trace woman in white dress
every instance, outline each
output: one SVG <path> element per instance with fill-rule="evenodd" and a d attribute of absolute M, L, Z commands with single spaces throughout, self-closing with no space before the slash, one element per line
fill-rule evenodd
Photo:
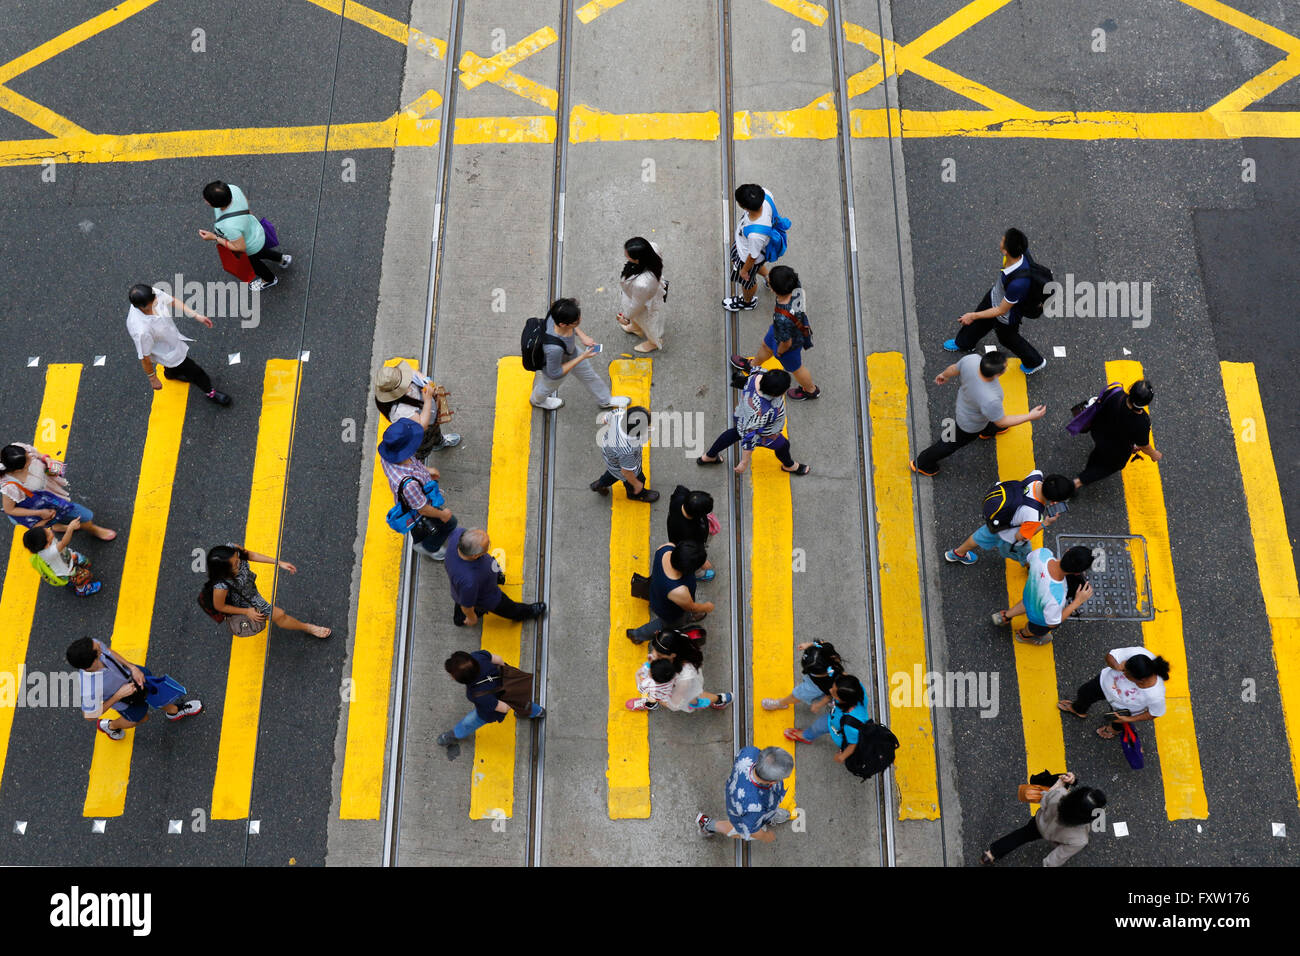
<path fill-rule="evenodd" d="M 624 248 L 626 260 L 620 279 L 622 302 L 617 320 L 626 332 L 642 336 L 644 340 L 633 348 L 636 352 L 647 353 L 663 348 L 664 313 L 662 309 L 668 290 L 668 282 L 663 279 L 663 265 L 658 245 L 638 236 L 625 241 Z"/>

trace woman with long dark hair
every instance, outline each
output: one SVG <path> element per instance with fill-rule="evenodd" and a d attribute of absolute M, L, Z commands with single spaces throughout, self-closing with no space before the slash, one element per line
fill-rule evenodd
<path fill-rule="evenodd" d="M 271 564 L 292 574 L 296 573 L 296 565 L 248 550 L 234 543 L 212 548 L 207 553 L 207 568 L 212 604 L 216 611 L 227 615 L 231 631 L 238 636 L 247 636 L 262 631 L 268 619 L 278 627 L 305 632 L 322 639 L 330 636 L 331 628 L 303 622 L 285 613 L 280 607 L 271 605 L 257 590 L 256 575 L 250 568 L 250 562 Z"/>
<path fill-rule="evenodd" d="M 1165 683 L 1170 677 L 1170 662 L 1141 647 L 1111 649 L 1106 658 L 1106 666 L 1098 676 L 1086 682 L 1077 689 L 1075 700 L 1063 699 L 1057 702 L 1060 709 L 1082 719 L 1092 705 L 1104 699 L 1114 709 L 1107 715 L 1115 718 L 1097 729 L 1097 734 L 1104 738 L 1113 738 L 1126 724 L 1153 720 L 1166 712 Z"/>
<path fill-rule="evenodd" d="M 105 541 L 113 540 L 118 533 L 93 522 L 94 515 L 90 509 L 70 499 L 68 486 L 63 477 L 62 462 L 40 453 L 35 447 L 21 443 L 12 443 L 0 449 L 0 506 L 13 524 L 31 528 L 50 527 L 54 532 L 63 533 L 74 519 L 80 519 L 80 528 Z"/>
<path fill-rule="evenodd" d="M 647 353 L 663 348 L 664 315 L 661 308 L 666 299 L 669 284 L 663 277 L 663 263 L 658 245 L 641 237 L 634 237 L 625 241 L 624 248 L 626 260 L 620 279 L 622 301 L 617 320 L 625 332 L 642 336 L 645 340 L 634 347 L 634 352 Z"/>
<path fill-rule="evenodd" d="M 626 701 L 628 710 L 656 710 L 660 704 L 671 710 L 690 712 L 708 707 L 712 709 L 723 709 L 733 700 L 731 693 L 711 693 L 703 690 L 703 656 L 693 639 L 683 632 L 669 629 L 660 632 L 652 638 L 647 662 L 637 671 L 636 681 L 643 696 Z"/>
<path fill-rule="evenodd" d="M 1057 867 L 1086 847 L 1090 828 L 1095 812 L 1106 806 L 1106 797 L 1101 790 L 1085 786 L 1075 786 L 1077 779 L 1074 773 L 1066 773 L 1059 776 L 1051 788 L 1042 795 L 1039 812 L 1021 827 L 994 841 L 981 857 L 981 863 L 989 864 L 1028 843 L 1043 839 L 1053 844 L 1053 850 L 1043 861 L 1043 867 Z"/>

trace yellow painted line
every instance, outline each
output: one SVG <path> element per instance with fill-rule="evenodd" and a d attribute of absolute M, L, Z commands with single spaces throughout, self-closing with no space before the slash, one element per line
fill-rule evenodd
<path fill-rule="evenodd" d="M 889 713 L 887 723 L 901 742 L 893 770 L 899 798 L 899 820 L 934 820 L 940 817 L 936 758 L 932 716 L 918 685 L 928 671 L 911 482 L 907 406 L 908 392 L 904 359 L 899 352 L 881 352 L 868 355 L 869 402 L 879 563 L 881 614 L 891 691 L 889 702 L 881 702 L 880 713 Z M 907 686 L 912 693 L 893 693 Z"/>
<path fill-rule="evenodd" d="M 583 24 L 589 24 L 605 12 L 621 4 L 625 0 L 592 0 L 576 10 L 576 15 Z"/>
<path fill-rule="evenodd" d="M 165 383 L 162 390 L 154 392 L 125 552 L 120 582 L 112 586 L 118 597 L 110 646 L 136 664 L 146 663 L 158 579 L 190 386 L 183 383 Z M 120 816 L 124 810 L 135 731 L 129 728 L 123 740 L 115 742 L 96 732 L 83 815 L 97 817 Z"/>
<path fill-rule="evenodd" d="M 557 124 L 554 116 L 538 116 L 534 117 L 456 117 L 453 138 L 454 145 L 509 143 L 553 143 L 557 134 Z"/>
<path fill-rule="evenodd" d="M 502 88 L 539 104 L 553 111 L 557 109 L 558 96 L 555 90 L 512 71 L 493 68 L 489 59 L 483 58 L 472 52 L 465 52 L 459 65 L 462 72 L 462 78 L 484 71 L 490 73 L 488 79 Z M 472 87 L 467 79 L 465 84 Z"/>
<path fill-rule="evenodd" d="M 767 0 L 771 5 L 819 27 L 824 24 L 828 16 L 828 12 L 826 8 L 806 0 Z"/>
<path fill-rule="evenodd" d="M 796 673 L 793 657 L 795 638 L 793 607 L 793 525 L 791 479 L 770 449 L 755 448 L 749 469 L 752 489 L 751 502 L 753 527 L 762 531 L 754 534 L 750 549 L 751 669 L 754 692 L 752 745 L 760 749 L 779 745 L 798 758 L 796 745 L 784 739 L 784 730 L 792 724 L 793 711 L 767 711 L 760 706 L 763 697 L 784 697 L 803 676 Z M 786 780 L 787 793 L 782 805 L 791 811 L 796 805 L 796 774 L 794 770 Z M 763 364 L 766 369 L 781 367 L 774 357 Z M 820 763 L 825 756 L 803 749 Z"/>
<path fill-rule="evenodd" d="M 650 538 L 651 509 L 644 504 L 627 500 L 621 482 L 611 489 L 612 507 L 609 546 L 609 623 L 607 673 L 607 759 L 608 811 L 611 819 L 648 819 L 651 814 L 649 762 L 648 713 L 627 711 L 625 701 L 637 696 L 633 675 L 646 659 L 646 648 L 629 642 L 625 632 L 646 622 L 647 603 L 629 596 L 629 582 L 634 572 L 650 575 L 654 544 Z M 651 359 L 613 360 L 609 367 L 612 391 L 630 398 L 632 404 L 649 408 L 652 367 Z M 648 446 L 643 451 L 643 467 L 648 485 L 650 478 L 650 455 Z"/>
<path fill-rule="evenodd" d="M 346 0 L 346 9 L 343 0 L 307 0 L 312 3 L 336 15 L 341 15 L 386 37 L 400 43 L 413 45 L 436 58 L 445 58 L 447 46 L 443 40 L 426 34 L 353 0 Z"/>
<path fill-rule="evenodd" d="M 1122 475 L 1131 533 L 1146 538 L 1155 620 L 1142 623 L 1143 646 L 1170 662 L 1171 677 L 1165 684 L 1167 712 L 1152 723 L 1137 725 L 1139 733 L 1154 725 L 1164 786 L 1167 817 L 1171 820 L 1208 818 L 1208 812 L 1190 695 L 1181 608 L 1177 592 L 1162 483 L 1157 464 L 1143 457 L 1123 468 Z M 1144 376 L 1139 361 L 1120 360 L 1106 362 L 1107 381 L 1121 381 L 1126 388 Z"/>
<path fill-rule="evenodd" d="M 1265 70 L 1219 101 L 1208 108 L 1207 112 L 1241 111 L 1270 94 L 1300 74 L 1300 54 L 1293 54 Z"/>
<path fill-rule="evenodd" d="M 256 751 L 267 641 L 273 627 L 269 622 L 260 633 L 249 637 L 232 637 L 211 812 L 211 819 L 241 819 L 248 816 Z M 242 544 L 247 549 L 272 557 L 278 557 L 291 440 L 298 396 L 300 364 L 297 360 L 270 359 L 266 366 L 245 535 Z M 274 565 L 262 565 L 257 568 L 259 593 L 275 605 L 277 570 Z"/>
<path fill-rule="evenodd" d="M 487 526 L 492 552 L 509 578 L 504 591 L 512 600 L 522 600 L 522 572 L 525 556 L 532 411 L 529 400 L 534 374 L 523 369 L 517 357 L 512 355 L 498 360 Z M 507 818 L 513 815 L 517 718 L 511 713 L 504 721 L 485 725 L 475 733 L 469 815 L 470 819 L 486 819 L 503 814 Z M 521 625 L 494 614 L 482 615 L 481 647 L 520 667 Z"/>
<path fill-rule="evenodd" d="M 1221 373 L 1245 491 L 1260 585 L 1273 638 L 1273 655 L 1277 671 L 1280 697 L 1298 798 L 1300 804 L 1300 590 L 1271 443 L 1253 363 L 1221 362 Z"/>
<path fill-rule="evenodd" d="M 1300 138 L 1300 112 L 1247 111 L 1222 113 L 1163 113 L 1036 111 L 1029 113 L 1010 113 L 998 110 L 976 111 L 890 111 L 889 118 L 896 136 L 900 128 L 904 138 L 957 137 L 994 138 L 1025 138 L 1075 140 L 1149 139 L 1154 140 L 1226 140 L 1252 138 Z M 850 111 L 854 138 L 880 138 L 890 135 L 890 126 L 884 109 Z"/>
<path fill-rule="evenodd" d="M 927 56 L 1011 2 L 1011 0 L 973 0 L 908 44 L 906 48 L 912 55 Z"/>
<path fill-rule="evenodd" d="M 340 795 L 340 819 L 379 819 L 382 795 L 400 576 L 394 572 L 400 567 L 406 542 L 388 527 L 386 517 L 395 500 L 378 457 L 374 456 L 357 610 L 357 622 L 351 659 L 351 698 L 347 708 L 347 731 Z M 414 359 L 393 359 L 384 364 L 419 367 Z"/>
<path fill-rule="evenodd" d="M 126 0 L 31 50 L 23 55 L 0 66 L 0 84 L 5 84 L 15 77 L 41 64 L 87 39 L 112 27 L 157 2 L 157 0 Z"/>
<path fill-rule="evenodd" d="M 580 103 L 570 111 L 570 143 L 665 140 L 670 139 L 717 141 L 720 131 L 718 114 L 712 111 L 697 113 L 659 113 L 615 114 L 607 113 Z"/>
<path fill-rule="evenodd" d="M 788 110 L 763 112 L 755 111 L 739 111 L 734 114 L 734 139 L 739 140 L 788 137 L 792 138 L 831 139 L 839 134 L 838 117 L 832 95 L 828 93 L 802 108 Z"/>
<path fill-rule="evenodd" d="M 0 108 L 17 116 L 30 124 L 55 136 L 66 136 L 84 134 L 88 132 L 64 117 L 4 86 L 0 86 Z"/>
<path fill-rule="evenodd" d="M 497 82 L 513 67 L 527 58 L 557 42 L 558 36 L 550 26 L 540 29 L 502 51 L 488 58 L 483 58 L 470 51 L 465 52 L 458 66 L 461 71 L 461 80 L 468 89 L 473 89 L 485 82 Z"/>
<path fill-rule="evenodd" d="M 442 100 L 441 96 L 436 90 L 430 89 L 423 94 L 401 111 L 401 116 L 407 120 L 416 121 L 421 121 L 441 105 Z"/>
<path fill-rule="evenodd" d="M 1053 648 L 1050 643 L 1042 646 L 1026 645 L 1014 640 L 1011 633 L 1027 626 L 1026 616 L 1014 617 L 1010 631 L 999 631 L 1003 639 L 1011 642 L 1015 656 L 1027 769 L 1030 775 L 1044 769 L 1066 767 L 1066 760 L 1061 712 L 1055 704 L 1059 698 Z M 1021 480 L 1036 468 L 1031 422 L 1008 429 L 995 439 L 998 459 L 998 481 Z M 999 378 L 1004 394 L 1004 411 L 1008 416 L 1028 412 L 1027 382 L 1018 360 L 1010 359 L 1005 373 Z M 1021 601 L 1027 578 L 1026 567 L 1008 559 L 1005 563 L 1008 608 Z M 1043 546 L 1042 531 L 1032 539 L 1032 549 Z M 1037 811 L 1037 804 L 1030 804 L 1031 814 Z"/>
<path fill-rule="evenodd" d="M 905 48 L 898 51 L 899 73 L 910 71 L 919 76 L 964 97 L 979 103 L 990 109 L 1008 112 L 1028 112 L 1028 107 L 984 85 L 914 54 Z"/>
<path fill-rule="evenodd" d="M 22 678 L 41 577 L 30 565 L 30 553 L 20 540 L 26 527 L 18 526 L 13 528 L 9 557 L 0 599 L 0 674 L 14 675 L 15 688 L 23 686 Z M 46 368 L 44 393 L 33 443 L 41 452 L 66 460 L 69 432 L 75 406 L 82 366 L 78 364 L 53 364 Z M 4 770 L 16 707 L 16 700 L 0 705 L 0 779 Z"/>
<path fill-rule="evenodd" d="M 1217 19 L 1239 30 L 1292 54 L 1300 52 L 1300 39 L 1277 28 L 1216 0 L 1180 0 L 1186 5 Z"/>

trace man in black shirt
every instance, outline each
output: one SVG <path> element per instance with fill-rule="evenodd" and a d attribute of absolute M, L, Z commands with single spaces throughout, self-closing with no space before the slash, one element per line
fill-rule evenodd
<path fill-rule="evenodd" d="M 707 546 L 710 533 L 708 520 L 714 505 L 711 495 L 702 491 L 690 491 L 685 485 L 677 485 L 671 496 L 667 521 L 668 540 L 675 545 L 689 540 Z M 698 581 L 712 581 L 716 573 L 709 560 L 703 565 L 702 572 L 696 575 Z"/>
<path fill-rule="evenodd" d="M 1095 444 L 1084 469 L 1075 480 L 1076 488 L 1099 481 L 1123 469 L 1135 452 L 1141 453 L 1157 462 L 1162 460 L 1162 454 L 1153 448 L 1150 441 L 1150 421 L 1146 408 L 1153 399 L 1153 389 L 1148 380 L 1136 381 L 1126 392 L 1116 389 L 1103 400 L 1088 430 Z"/>

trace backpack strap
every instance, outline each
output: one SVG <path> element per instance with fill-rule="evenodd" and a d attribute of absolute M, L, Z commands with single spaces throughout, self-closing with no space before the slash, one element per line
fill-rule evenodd
<path fill-rule="evenodd" d="M 215 222 L 219 223 L 220 222 L 230 218 L 247 215 L 251 216 L 251 211 L 247 208 L 241 211 L 229 212 L 216 218 Z"/>

